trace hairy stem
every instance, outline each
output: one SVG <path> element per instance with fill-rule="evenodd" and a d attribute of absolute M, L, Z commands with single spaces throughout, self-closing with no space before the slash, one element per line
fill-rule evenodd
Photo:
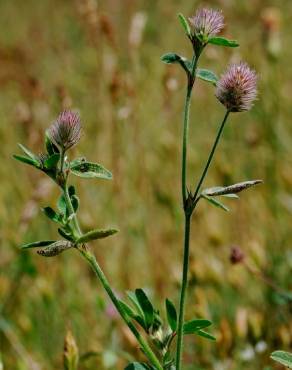
<path fill-rule="evenodd" d="M 204 180 L 206 176 L 211 163 L 218 144 L 224 128 L 228 117 L 230 112 L 230 111 L 227 110 L 218 131 L 217 135 L 210 153 L 202 174 L 199 180 L 194 193 L 193 198 L 195 201 L 193 209 L 194 209 L 197 203 L 196 204 L 196 199 L 197 197 Z"/>
<path fill-rule="evenodd" d="M 148 359 L 157 370 L 163 370 L 163 368 L 160 363 L 160 362 L 146 341 L 141 335 L 137 329 L 122 308 L 120 304 L 118 299 L 114 293 L 106 277 L 98 263 L 94 255 L 84 246 L 77 248 L 84 258 L 88 261 L 107 293 L 112 302 L 116 308 L 120 315 L 136 338 L 142 349 L 144 353 Z M 63 190 L 66 202 L 67 207 L 69 211 L 70 216 L 72 216 L 72 229 L 75 236 L 82 237 L 82 232 L 78 220 L 77 215 L 75 214 L 68 190 L 67 180 L 64 185 Z M 64 155 L 61 160 L 64 161 Z M 62 163 L 61 166 L 63 168 Z"/>
<path fill-rule="evenodd" d="M 68 190 L 67 181 L 64 186 L 63 191 L 68 209 L 71 217 L 72 217 L 73 229 L 74 234 L 78 233 L 77 234 L 78 237 L 82 236 L 82 232 L 78 221 L 77 216 L 74 211 L 74 210 L 70 197 Z"/>
<path fill-rule="evenodd" d="M 182 170 L 181 177 L 182 195 L 183 205 L 184 209 L 187 198 L 187 189 L 186 185 L 187 177 L 187 145 L 188 141 L 189 123 L 190 109 L 192 89 L 195 81 L 195 77 L 198 59 L 199 58 L 193 57 L 192 64 L 192 71 L 190 75 L 188 75 L 188 83 L 184 109 L 183 128 L 182 154 Z"/>
<path fill-rule="evenodd" d="M 196 187 L 194 194 L 192 197 L 193 201 L 193 205 L 191 209 L 192 210 L 188 210 L 185 202 L 184 204 L 185 214 L 185 230 L 184 245 L 183 268 L 183 272 L 181 290 L 179 312 L 179 317 L 177 333 L 178 333 L 177 345 L 176 360 L 176 370 L 181 370 L 181 360 L 183 348 L 183 331 L 184 319 L 185 303 L 187 288 L 188 279 L 189 257 L 190 224 L 192 212 L 193 212 L 197 204 L 197 197 L 204 180 L 206 176 L 214 155 L 228 117 L 230 112 L 226 111 L 225 115 L 219 129 L 212 148 L 209 155 L 208 159 L 201 176 Z M 182 179 L 183 189 L 185 189 L 184 197 L 186 203 L 186 191 L 185 185 L 186 181 L 186 169 L 185 169 L 183 173 Z M 183 145 L 187 145 L 187 141 L 188 129 L 186 129 L 186 137 L 183 141 Z M 183 161 L 185 168 L 186 166 L 186 158 L 183 157 Z M 186 98 L 186 111 L 189 107 Z M 186 157 L 186 148 L 183 153 Z M 188 125 L 188 119 L 186 119 L 186 125 Z"/>
<path fill-rule="evenodd" d="M 124 311 L 120 304 L 111 287 L 107 279 L 99 265 L 95 257 L 91 252 L 84 248 L 78 248 L 80 252 L 83 256 L 89 263 L 97 276 L 120 315 L 131 331 L 136 338 L 146 356 L 152 364 L 158 370 L 163 370 L 163 369 L 159 361 L 146 341 L 141 335 L 135 326 Z"/>
<path fill-rule="evenodd" d="M 184 320 L 185 302 L 187 285 L 187 281 L 189 258 L 189 248 L 190 228 L 191 214 L 187 208 L 187 200 L 188 196 L 186 183 L 187 179 L 187 148 L 189 128 L 189 122 L 191 98 L 192 91 L 196 76 L 196 71 L 199 55 L 197 57 L 193 55 L 192 64 L 192 70 L 188 78 L 188 83 L 184 109 L 183 130 L 182 155 L 182 172 L 181 179 L 182 191 L 183 207 L 185 215 L 185 227 L 184 225 L 185 234 L 184 238 L 183 267 L 182 282 L 181 286 L 179 310 L 179 317 L 177 333 L 178 335 L 176 353 L 176 370 L 180 370 L 181 366 L 181 361 L 183 346 L 183 330 Z"/>
<path fill-rule="evenodd" d="M 189 249 L 190 229 L 191 215 L 185 214 L 185 226 L 184 245 L 183 268 L 182 284 L 181 289 L 180 299 L 179 314 L 177 334 L 177 341 L 176 364 L 176 370 L 180 370 L 181 366 L 181 360 L 183 348 L 183 331 L 184 319 L 185 303 L 187 286 L 188 278 L 189 256 Z"/>

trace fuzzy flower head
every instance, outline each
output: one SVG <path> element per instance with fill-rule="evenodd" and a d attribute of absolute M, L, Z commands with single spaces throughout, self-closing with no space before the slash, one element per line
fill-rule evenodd
<path fill-rule="evenodd" d="M 216 10 L 205 8 L 201 8 L 203 9 L 199 9 L 193 17 L 189 18 L 189 20 L 194 29 L 195 35 L 204 41 L 207 41 L 209 37 L 213 37 L 220 33 L 224 26 L 224 18 L 222 12 Z"/>
<path fill-rule="evenodd" d="M 246 63 L 242 62 L 236 64 L 231 64 L 228 68 L 226 72 L 222 75 L 220 79 L 217 83 L 217 87 L 215 95 L 218 99 L 229 111 L 234 112 L 239 112 L 246 111 L 250 110 L 257 95 L 257 76 L 255 71 L 251 69 Z"/>
<path fill-rule="evenodd" d="M 66 151 L 67 150 L 76 144 L 77 144 L 81 137 L 81 123 L 79 115 L 69 110 L 65 110 L 61 112 L 57 119 L 51 126 L 48 130 L 48 134 L 51 140 L 60 148 Z"/>

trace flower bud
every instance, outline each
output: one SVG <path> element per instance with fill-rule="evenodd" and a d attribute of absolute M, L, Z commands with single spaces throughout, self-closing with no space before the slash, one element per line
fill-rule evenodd
<path fill-rule="evenodd" d="M 48 135 L 51 140 L 60 148 L 65 151 L 77 144 L 81 137 L 81 123 L 80 118 L 78 114 L 68 110 L 66 110 L 61 113 L 57 119 L 51 126 L 48 131 Z"/>
<path fill-rule="evenodd" d="M 215 95 L 222 104 L 231 112 L 239 112 L 246 111 L 250 110 L 257 95 L 257 76 L 255 71 L 250 69 L 250 67 L 246 63 L 242 62 L 238 64 L 231 64 L 223 75 L 217 83 L 217 87 Z"/>
<path fill-rule="evenodd" d="M 65 338 L 64 347 L 64 355 L 63 353 L 64 361 L 64 369 L 67 370 L 78 370 L 79 354 L 78 348 L 75 340 L 71 331 L 69 330 L 68 330 Z"/>

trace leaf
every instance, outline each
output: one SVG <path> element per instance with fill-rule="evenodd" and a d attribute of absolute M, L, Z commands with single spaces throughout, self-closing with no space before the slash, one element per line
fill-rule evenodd
<path fill-rule="evenodd" d="M 162 62 L 165 62 L 163 63 L 169 64 L 180 63 L 181 59 L 181 58 L 178 54 L 174 53 L 166 53 L 168 54 L 164 54 L 161 58 Z"/>
<path fill-rule="evenodd" d="M 33 153 L 23 145 L 19 143 L 18 144 L 18 145 L 27 156 L 32 159 L 38 162 L 38 156 Z"/>
<path fill-rule="evenodd" d="M 209 82 L 216 86 L 218 79 L 218 78 L 215 73 L 207 69 L 202 69 L 198 68 L 196 71 L 196 76 L 202 80 Z"/>
<path fill-rule="evenodd" d="M 39 168 L 39 162 L 28 157 L 23 156 L 19 155 L 15 155 L 14 153 L 13 158 L 19 161 L 33 166 Z"/>
<path fill-rule="evenodd" d="M 75 243 L 74 236 L 73 238 L 72 234 L 63 228 L 58 228 L 58 232 L 63 238 L 67 240 Z"/>
<path fill-rule="evenodd" d="M 22 245 L 20 248 L 23 249 L 27 249 L 41 247 L 45 247 L 49 245 L 50 245 L 56 241 L 53 240 L 47 240 L 43 241 L 38 241 Z"/>
<path fill-rule="evenodd" d="M 175 332 L 177 328 L 177 314 L 176 309 L 174 305 L 170 300 L 166 299 L 166 307 L 167 319 L 170 327 L 173 332 Z"/>
<path fill-rule="evenodd" d="M 57 255 L 58 255 L 66 250 L 71 248 L 74 246 L 71 242 L 62 240 L 61 241 L 57 241 L 51 244 L 43 249 L 37 251 L 38 254 L 45 257 L 53 257 Z"/>
<path fill-rule="evenodd" d="M 220 46 L 231 47 L 238 47 L 239 45 L 239 43 L 235 40 L 229 40 L 225 38 L 221 37 L 212 37 L 208 39 L 208 43 L 211 44 Z"/>
<path fill-rule="evenodd" d="M 133 310 L 129 305 L 124 302 L 120 300 L 120 302 L 119 300 L 120 305 L 125 313 L 131 318 L 135 318 L 136 316 L 135 312 Z"/>
<path fill-rule="evenodd" d="M 61 194 L 57 202 L 57 207 L 59 211 L 60 211 L 62 215 L 66 216 L 67 214 L 67 208 L 66 199 L 64 194 Z"/>
<path fill-rule="evenodd" d="M 273 352 L 270 357 L 275 361 L 276 361 L 281 364 L 291 369 L 292 369 L 292 354 L 288 352 L 278 350 Z"/>
<path fill-rule="evenodd" d="M 54 154 L 53 154 L 46 159 L 45 158 L 44 165 L 47 170 L 48 169 L 52 169 L 56 167 L 60 159 L 60 154 L 56 153 Z"/>
<path fill-rule="evenodd" d="M 246 181 L 238 183 L 225 187 L 214 187 L 205 189 L 202 193 L 205 195 L 210 196 L 218 196 L 223 195 L 221 196 L 233 195 L 233 196 L 237 193 L 238 193 L 258 184 L 260 184 L 264 181 L 260 180 L 248 180 L 250 181 Z"/>
<path fill-rule="evenodd" d="M 138 315 L 142 317 L 143 317 L 143 311 L 134 292 L 128 291 L 127 290 L 127 295 L 130 300 L 134 306 Z"/>
<path fill-rule="evenodd" d="M 185 33 L 188 35 L 186 36 L 191 36 L 191 30 L 190 26 L 188 22 L 184 16 L 183 14 L 179 13 L 178 16 L 180 22 L 185 31 Z"/>
<path fill-rule="evenodd" d="M 152 368 L 147 365 L 147 364 L 135 362 L 130 364 L 123 370 L 149 370 Z"/>
<path fill-rule="evenodd" d="M 212 323 L 212 322 L 208 320 L 204 319 L 195 319 L 197 320 L 193 320 L 185 322 L 183 327 L 183 331 L 184 335 L 193 334 L 197 333 L 200 329 L 206 328 L 213 324 Z"/>
<path fill-rule="evenodd" d="M 172 64 L 179 63 L 183 68 L 189 77 L 190 74 L 191 76 L 192 70 L 192 63 L 185 58 L 178 55 L 179 54 L 172 53 L 168 53 L 164 55 L 161 58 L 162 61 L 167 64 Z"/>
<path fill-rule="evenodd" d="M 145 321 L 148 330 L 151 326 L 152 326 L 154 318 L 154 309 L 152 305 L 145 292 L 141 289 L 136 289 L 135 292 L 135 294 L 137 298 L 137 300 L 142 310 L 144 315 Z"/>
<path fill-rule="evenodd" d="M 228 206 L 227 208 L 226 206 L 216 199 L 211 198 L 208 196 L 204 194 L 201 194 L 201 196 L 202 198 L 207 200 L 210 203 L 215 206 L 224 210 L 228 212 L 229 210 Z"/>
<path fill-rule="evenodd" d="M 42 210 L 47 217 L 53 221 L 58 223 L 63 224 L 62 219 L 62 217 L 50 207 L 44 207 Z"/>
<path fill-rule="evenodd" d="M 216 338 L 212 335 L 202 330 L 198 330 L 195 334 L 196 334 L 207 339 L 211 340 L 216 341 Z"/>
<path fill-rule="evenodd" d="M 79 157 L 81 158 L 77 158 L 71 161 L 70 164 L 70 168 L 74 167 L 75 166 L 86 162 L 86 158 L 84 157 Z"/>
<path fill-rule="evenodd" d="M 131 318 L 135 320 L 140 326 L 146 330 L 147 330 L 147 328 L 143 317 L 136 314 L 130 306 L 124 302 L 120 300 L 120 302 L 119 300 L 120 305 L 125 313 Z"/>
<path fill-rule="evenodd" d="M 71 184 L 68 188 L 68 192 L 70 197 L 76 194 L 76 191 L 74 186 L 72 185 Z"/>
<path fill-rule="evenodd" d="M 105 230 L 93 230 L 88 232 L 80 237 L 76 242 L 77 243 L 86 243 L 90 241 L 100 239 L 105 238 L 109 236 L 113 235 L 119 231 L 116 229 L 107 229 Z"/>
<path fill-rule="evenodd" d="M 70 165 L 71 172 L 75 175 L 84 178 L 93 178 L 108 179 L 108 180 L 112 179 L 112 175 L 110 171 L 109 171 L 99 164 L 96 163 L 83 161 L 82 163 L 72 165 L 72 162 Z"/>
<path fill-rule="evenodd" d="M 74 211 L 75 213 L 78 209 L 79 205 L 79 199 L 76 195 L 72 195 L 71 198 L 71 200 Z"/>

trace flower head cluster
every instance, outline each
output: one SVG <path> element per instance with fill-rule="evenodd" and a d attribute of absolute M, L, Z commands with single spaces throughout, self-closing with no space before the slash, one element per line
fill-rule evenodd
<path fill-rule="evenodd" d="M 62 149 L 66 151 L 67 150 L 76 144 L 77 144 L 81 137 L 81 123 L 79 115 L 69 110 L 64 110 L 59 116 L 56 121 L 52 124 L 48 131 L 48 135 L 53 142 Z"/>
<path fill-rule="evenodd" d="M 222 30 L 224 26 L 224 18 L 222 12 L 216 10 L 205 8 L 201 8 L 203 9 L 199 9 L 193 17 L 189 18 L 190 22 L 193 26 L 195 35 L 203 39 L 207 39 L 210 37 L 216 36 Z"/>
<path fill-rule="evenodd" d="M 218 82 L 216 92 L 215 94 L 218 99 L 229 111 L 234 112 L 239 112 L 246 111 L 250 110 L 257 95 L 257 76 L 255 71 L 251 69 L 246 63 L 242 62 L 237 64 L 231 64 Z"/>

